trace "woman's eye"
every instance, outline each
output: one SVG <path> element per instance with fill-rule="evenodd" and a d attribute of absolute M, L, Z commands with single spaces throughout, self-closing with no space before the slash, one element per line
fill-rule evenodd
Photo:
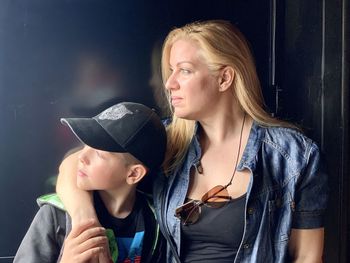
<path fill-rule="evenodd" d="M 186 69 L 181 69 L 181 72 L 184 74 L 189 74 L 192 72 L 190 70 Z"/>

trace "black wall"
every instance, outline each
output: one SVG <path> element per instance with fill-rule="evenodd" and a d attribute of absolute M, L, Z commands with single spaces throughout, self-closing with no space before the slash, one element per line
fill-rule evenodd
<path fill-rule="evenodd" d="M 327 214 L 326 223 L 325 262 L 349 262 L 350 231 L 349 216 L 350 207 L 349 198 L 350 183 L 349 178 L 349 80 L 349 16 L 350 12 L 349 1 L 311 1 L 293 0 L 284 2 L 284 14 L 280 24 L 284 31 L 284 39 L 278 55 L 281 59 L 279 66 L 283 69 L 280 76 L 280 114 L 285 117 L 301 124 L 305 132 L 319 144 L 325 156 L 328 168 L 329 176 L 330 193 L 329 208 Z"/>
<path fill-rule="evenodd" d="M 58 165 L 65 152 L 74 145 L 75 139 L 59 124 L 59 118 L 65 116 L 90 116 L 112 103 L 122 100 L 134 100 L 156 108 L 151 89 L 156 89 L 159 67 L 152 68 L 152 57 L 159 55 L 159 43 L 172 27 L 196 20 L 213 19 L 226 19 L 236 24 L 247 37 L 252 46 L 267 105 L 271 112 L 283 118 L 299 123 L 308 135 L 319 143 L 325 153 L 330 173 L 331 202 L 326 221 L 326 239 L 325 262 L 347 262 L 346 246 L 349 246 L 349 225 L 348 221 L 349 199 L 349 170 L 348 166 L 349 156 L 348 124 L 349 104 L 349 56 L 347 46 L 349 40 L 348 1 L 284 0 L 156 1 L 145 1 L 51 0 L 47 1 L 33 0 L 1 0 L 0 5 L 0 116 L 2 123 L 0 127 L 0 208 L 2 212 L 0 219 L 0 262 L 13 262 L 9 257 L 13 256 L 37 209 L 35 197 L 53 191 Z"/>

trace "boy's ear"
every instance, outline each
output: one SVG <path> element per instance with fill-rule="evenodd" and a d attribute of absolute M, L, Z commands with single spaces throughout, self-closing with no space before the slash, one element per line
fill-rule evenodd
<path fill-rule="evenodd" d="M 143 178 L 147 173 L 147 169 L 144 165 L 140 164 L 134 164 L 129 167 L 130 170 L 126 179 L 126 181 L 129 185 L 136 184 L 142 180 Z"/>
<path fill-rule="evenodd" d="M 229 66 L 227 66 L 222 69 L 221 70 L 219 76 L 219 91 L 225 91 L 231 87 L 234 80 L 235 74 L 235 72 L 233 68 Z"/>

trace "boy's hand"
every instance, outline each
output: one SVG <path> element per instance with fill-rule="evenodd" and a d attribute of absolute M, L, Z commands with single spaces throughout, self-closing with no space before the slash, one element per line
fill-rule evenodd
<path fill-rule="evenodd" d="M 70 233 L 66 239 L 64 243 L 64 248 L 61 263 L 67 263 L 71 262 L 78 263 L 85 263 L 94 258 L 98 258 L 100 253 L 104 253 L 101 255 L 106 255 L 106 250 L 109 251 L 108 246 L 108 240 L 105 234 L 105 229 L 101 227 L 94 227 L 95 220 L 89 220 L 85 222 L 75 226 Z"/>
<path fill-rule="evenodd" d="M 107 243 L 106 247 L 104 247 L 103 251 L 97 256 L 88 261 L 88 263 L 113 263 L 113 261 L 111 257 L 109 248 Z"/>
<path fill-rule="evenodd" d="M 107 245 L 99 255 L 98 262 L 101 263 L 113 263 L 110 253 L 109 249 L 108 244 Z"/>

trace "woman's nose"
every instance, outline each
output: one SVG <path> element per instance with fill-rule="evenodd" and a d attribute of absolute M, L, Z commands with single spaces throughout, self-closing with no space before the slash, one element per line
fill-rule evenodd
<path fill-rule="evenodd" d="M 179 87 L 179 85 L 176 79 L 176 76 L 172 73 L 167 80 L 165 84 L 165 88 L 170 91 L 176 89 L 180 88 Z"/>

